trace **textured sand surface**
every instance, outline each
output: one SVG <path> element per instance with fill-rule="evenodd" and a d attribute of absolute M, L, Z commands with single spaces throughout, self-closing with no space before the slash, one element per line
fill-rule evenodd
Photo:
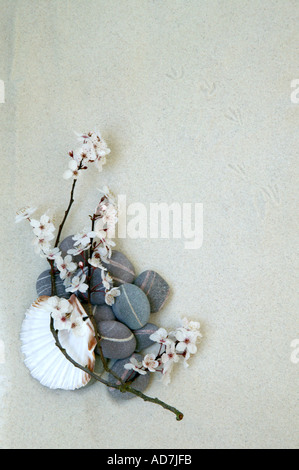
<path fill-rule="evenodd" d="M 299 337 L 298 312 L 297 202 L 298 192 L 298 127 L 299 105 L 291 102 L 291 82 L 298 77 L 298 1 L 196 0 L 76 0 L 0 1 L 0 79 L 5 83 L 5 103 L 0 103 L 1 174 L 1 317 L 0 340 L 5 353 L 0 362 L 0 447 L 5 448 L 283 448 L 298 447 L 298 365 L 291 362 L 291 342 Z M 50 391 L 31 378 L 21 359 L 19 333 L 25 311 L 35 299 L 35 281 L 46 267 L 45 261 L 34 254 L 30 226 L 14 224 L 15 210 L 25 205 L 38 206 L 40 214 L 52 207 L 58 224 L 68 203 L 70 184 L 62 179 L 70 150 L 76 145 L 73 131 L 84 132 L 98 127 L 111 148 L 111 155 L 103 173 L 89 172 L 79 181 L 74 208 L 64 230 L 65 236 L 83 228 L 98 201 L 97 188 L 107 185 L 117 194 L 126 195 L 127 204 L 165 202 L 204 203 L 204 241 L 200 250 L 185 250 L 184 239 L 120 239 L 116 247 L 130 258 L 138 273 L 150 268 L 159 272 L 170 284 L 173 292 L 163 310 L 152 319 L 154 323 L 173 329 L 182 315 L 202 322 L 204 339 L 188 370 L 178 368 L 168 388 L 155 379 L 147 392 L 183 410 L 186 418 L 179 424 L 170 413 L 138 399 L 116 404 L 105 388 L 97 384 L 76 392 Z"/>

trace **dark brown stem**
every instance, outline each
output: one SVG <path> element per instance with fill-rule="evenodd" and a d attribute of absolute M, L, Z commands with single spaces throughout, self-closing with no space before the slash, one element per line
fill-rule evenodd
<path fill-rule="evenodd" d="M 48 258 L 49 265 L 50 263 L 51 271 L 51 294 L 52 296 L 56 296 L 57 292 L 56 288 L 55 271 L 54 264 L 54 260 L 49 260 Z"/>
<path fill-rule="evenodd" d="M 71 208 L 74 202 L 74 193 L 77 181 L 77 179 L 74 179 L 72 186 L 69 204 L 64 216 L 64 217 L 60 225 L 55 243 L 55 247 L 57 247 L 59 244 L 62 231 L 65 223 L 69 214 Z M 79 171 L 81 170 L 83 165 L 82 164 L 83 160 L 82 159 L 79 165 L 78 170 Z"/>
<path fill-rule="evenodd" d="M 94 328 L 98 348 L 103 366 L 106 372 L 108 372 L 114 376 L 119 383 L 119 385 L 111 383 L 105 380 L 99 375 L 76 362 L 67 352 L 62 346 L 59 340 L 58 332 L 54 327 L 54 321 L 51 316 L 50 327 L 56 345 L 68 361 L 72 363 L 75 367 L 80 369 L 96 380 L 109 387 L 119 390 L 123 393 L 131 393 L 146 401 L 157 404 L 175 414 L 178 421 L 182 420 L 184 415 L 180 411 L 157 398 L 153 398 L 146 395 L 141 392 L 136 390 L 129 384 L 124 382 L 115 374 L 111 371 L 103 354 L 100 342 L 100 337 L 98 331 L 96 322 L 93 315 L 90 299 L 90 285 L 89 285 L 88 294 L 88 310 L 87 314 Z M 61 233 L 71 208 L 74 201 L 74 192 L 77 180 L 74 180 L 73 182 L 69 204 L 59 229 L 55 244 L 55 248 L 59 244 Z M 56 289 L 54 265 L 54 261 L 48 260 L 51 267 L 51 279 L 52 285 L 51 294 L 52 296 L 56 295 Z M 91 240 L 90 257 L 92 257 L 92 248 L 93 240 Z M 93 231 L 95 219 L 93 216 L 92 221 L 92 229 Z M 89 284 L 90 282 L 90 264 L 88 268 L 89 276 Z M 82 160 L 78 169 L 82 169 Z"/>
<path fill-rule="evenodd" d="M 153 398 L 146 395 L 141 392 L 136 390 L 127 383 L 123 383 L 119 385 L 111 383 L 105 380 L 99 375 L 85 367 L 76 362 L 66 351 L 61 345 L 58 335 L 58 331 L 54 327 L 54 322 L 51 316 L 50 328 L 54 338 L 56 346 L 59 348 L 62 353 L 75 367 L 80 369 L 89 375 L 96 380 L 100 382 L 108 387 L 116 389 L 124 393 L 128 392 L 133 394 L 148 402 L 154 403 L 175 414 L 177 420 L 180 421 L 182 420 L 184 415 L 180 411 L 157 398 Z"/>
<path fill-rule="evenodd" d="M 90 305 L 91 284 L 91 266 L 89 262 L 88 265 L 88 280 L 89 284 L 88 295 L 88 302 Z M 91 239 L 91 242 L 89 255 L 89 259 L 91 259 L 93 254 L 93 239 Z M 95 216 L 93 215 L 91 219 L 92 221 L 91 231 L 93 232 L 94 231 L 95 223 Z"/>

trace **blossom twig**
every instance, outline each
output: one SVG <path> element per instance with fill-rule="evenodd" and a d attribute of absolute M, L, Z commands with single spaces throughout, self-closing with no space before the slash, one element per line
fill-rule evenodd
<path fill-rule="evenodd" d="M 130 384 L 126 383 L 112 371 L 111 371 L 103 354 L 100 342 L 101 341 L 98 332 L 96 322 L 92 314 L 90 298 L 90 287 L 88 290 L 88 310 L 87 314 L 93 325 L 98 348 L 103 366 L 105 371 L 113 375 L 119 383 L 119 385 L 111 383 L 105 380 L 99 375 L 76 362 L 67 352 L 62 346 L 59 340 L 58 333 L 54 326 L 54 321 L 51 316 L 50 329 L 55 341 L 56 345 L 68 361 L 72 363 L 76 367 L 87 373 L 91 377 L 105 385 L 112 388 L 117 389 L 124 393 L 128 392 L 133 394 L 148 402 L 154 403 L 168 410 L 176 415 L 176 419 L 179 421 L 183 419 L 183 413 L 157 398 L 152 398 L 133 388 Z M 74 181 L 71 194 L 70 202 L 63 221 L 60 227 L 60 233 L 61 233 L 64 223 L 68 215 L 70 208 L 74 201 L 73 194 L 74 196 L 75 180 Z M 51 291 L 52 296 L 55 295 L 56 288 L 55 281 L 55 275 L 53 266 L 51 264 L 52 293 Z"/>
<path fill-rule="evenodd" d="M 59 340 L 58 332 L 54 327 L 54 322 L 51 316 L 50 328 L 53 336 L 55 340 L 56 345 L 68 361 L 72 363 L 75 367 L 80 369 L 85 372 L 91 377 L 100 382 L 108 387 L 116 389 L 123 393 L 129 392 L 139 397 L 145 401 L 153 403 L 158 405 L 171 412 L 175 414 L 178 421 L 182 420 L 184 416 L 183 413 L 176 409 L 176 408 L 169 405 L 157 398 L 150 397 L 135 389 L 128 384 L 127 383 L 123 383 L 119 385 L 111 383 L 102 378 L 101 376 L 76 362 L 66 351 L 62 346 Z"/>
<path fill-rule="evenodd" d="M 63 228 L 65 223 L 68 216 L 73 203 L 74 203 L 74 194 L 75 188 L 77 181 L 77 179 L 74 179 L 73 181 L 70 198 L 69 204 L 64 216 L 64 217 L 60 225 L 55 243 L 55 247 L 57 247 L 59 244 L 60 239 Z M 83 163 L 82 165 L 83 160 L 82 159 L 79 165 L 78 170 L 78 171 L 82 169 Z"/>
<path fill-rule="evenodd" d="M 175 414 L 177 421 L 183 420 L 183 413 L 157 398 L 150 397 L 135 389 L 131 386 L 131 382 L 125 382 L 115 373 L 109 367 L 106 359 L 104 356 L 101 345 L 101 338 L 98 330 L 97 323 L 92 312 L 91 297 L 91 280 L 93 272 L 91 272 L 91 263 L 88 264 L 88 277 L 87 310 L 87 315 L 93 325 L 95 337 L 99 353 L 105 372 L 110 373 L 118 382 L 112 383 L 102 378 L 102 374 L 100 375 L 91 370 L 86 366 L 81 365 L 70 356 L 66 350 L 60 343 L 58 331 L 54 322 L 53 316 L 51 314 L 50 326 L 50 330 L 54 338 L 55 344 L 67 360 L 75 367 L 83 371 L 96 380 L 108 387 L 119 390 L 122 393 L 130 393 L 148 402 L 154 403 Z M 76 171 L 68 171 L 66 176 L 69 178 L 69 173 L 74 176 L 69 203 L 59 228 L 54 248 L 57 249 L 59 244 L 62 231 L 74 201 L 74 193 L 78 175 L 80 170 L 88 168 L 82 164 L 85 157 L 86 159 L 86 153 L 81 153 L 82 158 L 80 162 L 76 167 Z M 96 155 L 96 160 L 89 156 L 89 162 L 95 161 L 99 164 L 102 158 L 101 164 L 105 163 L 105 155 L 109 153 L 109 149 L 105 148 L 105 143 L 98 138 L 97 144 L 92 147 L 96 149 L 99 145 L 104 146 L 101 150 L 102 154 Z M 48 258 L 51 269 L 51 297 L 56 296 L 56 285 L 54 261 Z M 108 228 L 110 222 L 115 220 L 115 213 L 110 211 L 108 218 L 106 213 L 106 220 Z M 91 259 L 94 251 L 93 242 L 93 236 L 90 235 L 90 250 L 89 254 Z M 111 243 L 106 243 L 105 247 L 106 253 L 106 257 L 111 251 Z M 92 223 L 92 230 L 90 234 L 94 233 L 96 214 L 91 217 Z M 116 294 L 112 288 L 107 294 L 111 293 L 113 302 Z M 93 136 L 82 136 L 85 145 L 87 139 Z M 73 290 L 73 286 L 69 286 L 65 291 Z M 87 286 L 85 283 L 82 292 L 86 292 Z M 153 361 L 147 363 L 149 368 Z M 108 282 L 107 277 L 102 280 Z M 76 244 L 80 243 L 80 236 L 77 243 Z M 83 282 L 84 282 L 86 276 L 84 274 Z M 82 246 L 87 246 L 84 242 Z"/>

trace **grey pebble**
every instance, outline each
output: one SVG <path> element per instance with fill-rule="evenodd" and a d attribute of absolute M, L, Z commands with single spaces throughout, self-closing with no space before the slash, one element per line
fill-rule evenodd
<path fill-rule="evenodd" d="M 124 283 L 133 283 L 135 276 L 135 270 L 132 264 L 125 255 L 118 251 L 113 251 L 109 263 L 103 263 L 104 267 L 106 267 L 109 273 L 110 273 L 114 280 L 113 285 L 117 287 Z"/>
<path fill-rule="evenodd" d="M 115 298 L 115 302 L 112 306 L 113 312 L 118 320 L 128 326 L 131 330 L 136 330 L 141 328 L 148 323 L 150 312 L 150 306 L 148 298 L 140 288 L 133 284 L 123 284 L 119 287 L 120 295 Z"/>
<path fill-rule="evenodd" d="M 52 279 L 50 270 L 45 270 L 47 271 L 42 272 L 38 278 L 36 284 L 36 289 L 38 296 L 52 296 Z M 71 293 L 65 291 L 65 287 L 63 281 L 60 277 L 59 273 L 55 273 L 56 294 L 58 297 L 62 297 L 67 299 L 71 297 Z"/>
<path fill-rule="evenodd" d="M 137 330 L 134 330 L 134 334 L 137 342 L 135 352 L 139 352 L 146 348 L 150 346 L 154 343 L 149 337 L 159 329 L 156 325 L 149 323 L 143 327 Z"/>
<path fill-rule="evenodd" d="M 133 333 L 123 324 L 119 322 L 115 321 L 102 321 L 98 323 L 98 330 L 101 337 L 101 344 L 102 350 L 104 357 L 111 359 L 123 359 L 128 357 L 135 351 L 136 345 L 136 339 Z"/>
<path fill-rule="evenodd" d="M 126 359 L 116 361 L 113 365 L 111 369 L 115 374 L 125 382 L 132 381 L 132 388 L 136 389 L 137 391 L 144 392 L 148 386 L 150 381 L 150 375 L 149 371 L 146 375 L 141 375 L 131 370 L 124 369 L 124 365 L 130 362 L 131 357 L 134 357 L 137 361 L 142 362 L 143 358 L 141 355 L 134 353 L 132 356 Z M 128 400 L 137 396 L 128 392 L 124 393 L 111 387 L 107 389 L 112 396 L 117 399 Z M 113 375 L 109 374 L 109 381 L 114 384 L 119 385 L 120 383 Z"/>
<path fill-rule="evenodd" d="M 95 305 L 93 308 L 93 314 L 96 321 L 98 323 L 102 321 L 112 321 L 116 320 L 116 318 L 111 307 L 107 305 Z"/>
<path fill-rule="evenodd" d="M 156 272 L 151 270 L 147 270 L 139 275 L 135 280 L 134 284 L 141 288 L 148 298 L 150 303 L 151 309 L 151 313 L 155 313 L 161 310 L 168 298 L 170 292 L 170 288 L 167 282 Z"/>

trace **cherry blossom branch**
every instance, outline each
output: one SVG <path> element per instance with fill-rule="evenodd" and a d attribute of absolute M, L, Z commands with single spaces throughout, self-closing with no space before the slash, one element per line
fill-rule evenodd
<path fill-rule="evenodd" d="M 89 262 L 88 265 L 88 278 L 89 282 L 88 297 L 88 303 L 91 304 L 91 298 L 90 300 L 91 292 L 91 266 Z M 93 251 L 93 237 L 90 241 L 90 246 L 89 259 L 93 258 L 92 257 Z M 91 226 L 91 232 L 95 231 L 94 230 L 95 224 L 95 216 L 94 214 L 91 218 L 92 223 Z"/>
<path fill-rule="evenodd" d="M 108 387 L 116 389 L 123 393 L 127 392 L 135 395 L 148 402 L 154 403 L 175 414 L 177 420 L 181 421 L 184 417 L 183 413 L 176 409 L 176 408 L 169 405 L 157 398 L 150 397 L 135 389 L 128 384 L 127 383 L 123 383 L 119 385 L 111 383 L 102 378 L 101 376 L 76 362 L 66 351 L 62 346 L 59 340 L 58 332 L 54 327 L 54 322 L 51 316 L 50 328 L 55 341 L 56 345 L 68 361 L 72 363 L 75 367 L 80 369 L 85 372 L 91 377 L 100 382 Z"/>
<path fill-rule="evenodd" d="M 49 260 L 48 258 L 48 261 L 51 267 L 51 295 L 54 296 L 56 295 L 57 291 L 56 286 L 55 275 L 54 260 Z"/>
<path fill-rule="evenodd" d="M 68 361 L 72 363 L 75 367 L 80 369 L 85 372 L 91 377 L 100 382 L 108 387 L 116 389 L 123 393 L 129 392 L 148 402 L 154 403 L 168 410 L 176 415 L 176 419 L 179 421 L 183 419 L 183 413 L 157 398 L 153 398 L 146 395 L 141 392 L 134 389 L 130 384 L 126 383 L 120 378 L 110 369 L 104 356 L 102 350 L 96 322 L 92 313 L 91 303 L 89 298 L 88 306 L 88 310 L 87 314 L 93 325 L 98 348 L 103 366 L 105 371 L 113 375 L 120 384 L 118 385 L 107 381 L 97 374 L 86 367 L 82 366 L 73 359 L 62 346 L 59 340 L 58 332 L 54 327 L 54 321 L 51 316 L 50 329 L 56 345 Z M 51 269 L 52 290 L 51 295 L 55 295 L 56 290 L 54 269 Z"/>
<path fill-rule="evenodd" d="M 123 393 L 127 392 L 137 396 L 148 402 L 154 403 L 175 414 L 177 420 L 181 421 L 184 415 L 180 411 L 157 398 L 152 398 L 133 388 L 130 384 L 125 382 L 116 374 L 110 369 L 104 356 L 101 345 L 101 340 L 95 319 L 92 312 L 91 299 L 90 279 L 91 277 L 91 267 L 89 263 L 88 270 L 88 279 L 89 283 L 88 296 L 88 310 L 87 314 L 94 328 L 95 336 L 99 353 L 105 372 L 110 373 L 119 383 L 119 385 L 104 380 L 101 376 L 75 361 L 62 346 L 59 340 L 58 333 L 54 326 L 54 321 L 51 315 L 50 328 L 51 332 L 55 341 L 55 344 L 69 362 L 86 373 L 91 377 L 100 382 L 108 387 L 116 389 Z M 77 179 L 74 179 L 72 186 L 69 203 L 63 219 L 59 227 L 59 229 L 55 243 L 55 248 L 59 245 L 61 234 L 66 221 L 74 201 L 74 193 L 77 181 Z M 56 285 L 55 278 L 54 261 L 48 260 L 51 267 L 51 294 L 52 296 L 56 295 Z M 93 249 L 93 240 L 91 240 L 90 254 L 90 258 L 92 257 Z M 93 232 L 95 221 L 95 216 L 91 217 L 92 223 L 92 230 Z M 82 169 L 83 165 L 83 158 L 78 166 L 78 171 Z"/>
<path fill-rule="evenodd" d="M 77 179 L 74 179 L 73 181 L 70 198 L 69 204 L 64 216 L 64 217 L 60 225 L 55 243 L 55 247 L 57 247 L 59 244 L 62 231 L 65 223 L 69 214 L 71 208 L 74 202 L 74 193 L 77 181 Z M 83 159 L 82 159 L 79 165 L 78 170 L 79 172 L 82 168 L 83 164 Z"/>

